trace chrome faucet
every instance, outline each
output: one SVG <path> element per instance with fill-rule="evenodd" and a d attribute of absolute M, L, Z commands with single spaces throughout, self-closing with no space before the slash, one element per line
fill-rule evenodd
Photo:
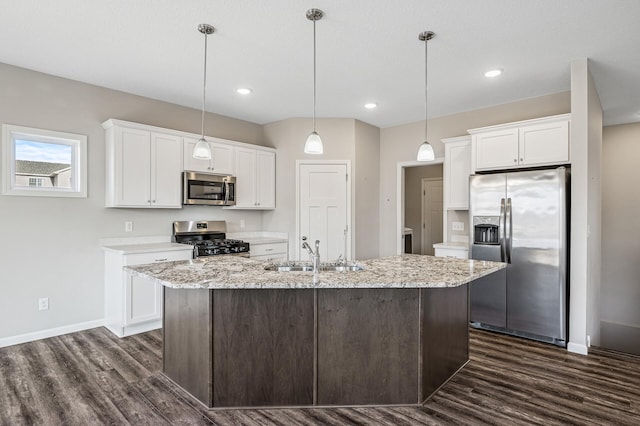
<path fill-rule="evenodd" d="M 302 247 L 307 250 L 312 261 L 314 276 L 318 271 L 320 260 L 319 247 L 320 241 L 318 240 L 315 241 L 315 251 L 311 248 L 307 242 L 307 236 L 302 237 L 303 242 Z"/>

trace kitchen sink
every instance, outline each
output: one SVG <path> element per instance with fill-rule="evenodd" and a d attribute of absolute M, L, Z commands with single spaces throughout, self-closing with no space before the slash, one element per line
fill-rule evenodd
<path fill-rule="evenodd" d="M 305 263 L 285 262 L 287 263 L 273 264 L 266 265 L 264 269 L 268 271 L 289 272 L 313 272 L 313 267 L 310 263 Z M 317 270 L 320 272 L 348 272 L 364 270 L 364 269 L 361 265 L 355 264 L 321 263 Z"/>

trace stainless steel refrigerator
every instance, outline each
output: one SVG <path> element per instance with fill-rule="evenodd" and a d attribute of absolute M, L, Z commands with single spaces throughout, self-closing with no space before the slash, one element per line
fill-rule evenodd
<path fill-rule="evenodd" d="M 473 326 L 521 336 L 565 346 L 567 341 L 568 275 L 569 184 L 570 168 L 561 167 L 554 169 L 475 175 L 470 176 L 470 259 L 501 261 L 508 264 L 506 269 L 474 282 L 471 287 L 471 322 Z"/>

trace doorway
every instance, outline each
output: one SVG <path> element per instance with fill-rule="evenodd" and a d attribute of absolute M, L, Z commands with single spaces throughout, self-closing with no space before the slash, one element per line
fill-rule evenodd
<path fill-rule="evenodd" d="M 443 174 L 443 158 L 438 158 L 430 162 L 398 162 L 397 167 L 397 243 L 396 254 L 401 254 L 405 252 L 405 235 L 411 235 L 413 250 L 414 254 L 433 254 L 432 245 L 442 241 L 435 241 L 431 243 L 423 242 L 423 197 L 422 179 L 438 179 L 442 182 Z M 443 227 L 443 221 L 441 218 L 439 227 L 435 224 L 435 229 L 429 228 L 436 237 L 442 239 Z M 440 216 L 442 219 L 442 206 L 440 206 Z M 437 222 L 437 217 L 430 222 Z"/>
<path fill-rule="evenodd" d="M 351 231 L 350 220 L 351 216 L 350 165 L 350 161 L 316 161 L 298 160 L 296 164 L 296 237 L 297 244 L 295 253 L 298 260 L 307 259 L 307 253 L 301 249 L 302 238 L 306 237 L 311 247 L 316 240 L 320 240 L 320 256 L 323 261 L 335 261 L 340 257 L 351 260 Z"/>
<path fill-rule="evenodd" d="M 423 178 L 421 182 L 422 192 L 422 229 L 421 254 L 430 255 L 434 255 L 433 244 L 443 242 L 443 178 Z"/>

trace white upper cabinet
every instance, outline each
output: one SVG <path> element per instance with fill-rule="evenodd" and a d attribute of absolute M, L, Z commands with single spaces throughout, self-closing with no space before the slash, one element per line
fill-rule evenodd
<path fill-rule="evenodd" d="M 468 130 L 472 137 L 472 169 L 479 170 L 495 170 L 515 168 L 561 164 L 566 164 L 570 163 L 569 140 L 569 126 L 570 114 L 565 114 L 550 117 L 476 129 Z"/>
<path fill-rule="evenodd" d="M 192 153 L 195 145 L 198 139 L 186 137 L 184 139 L 184 170 L 229 175 L 235 175 L 235 146 L 217 141 L 214 137 L 208 143 L 212 153 L 212 160 L 200 160 L 193 158 Z"/>
<path fill-rule="evenodd" d="M 235 209 L 275 209 L 275 151 L 264 149 L 255 149 L 240 147 L 236 147 L 236 205 L 228 208 Z"/>
<path fill-rule="evenodd" d="M 181 208 L 182 139 L 178 136 L 147 130 L 132 123 L 109 120 L 102 125 L 106 130 L 106 179 L 105 206 L 110 207 L 176 208 Z"/>
<path fill-rule="evenodd" d="M 445 147 L 444 172 L 444 208 L 450 210 L 468 210 L 469 191 L 468 193 L 469 178 L 471 171 L 471 136 L 465 136 L 463 137 L 448 138 L 442 140 Z"/>

